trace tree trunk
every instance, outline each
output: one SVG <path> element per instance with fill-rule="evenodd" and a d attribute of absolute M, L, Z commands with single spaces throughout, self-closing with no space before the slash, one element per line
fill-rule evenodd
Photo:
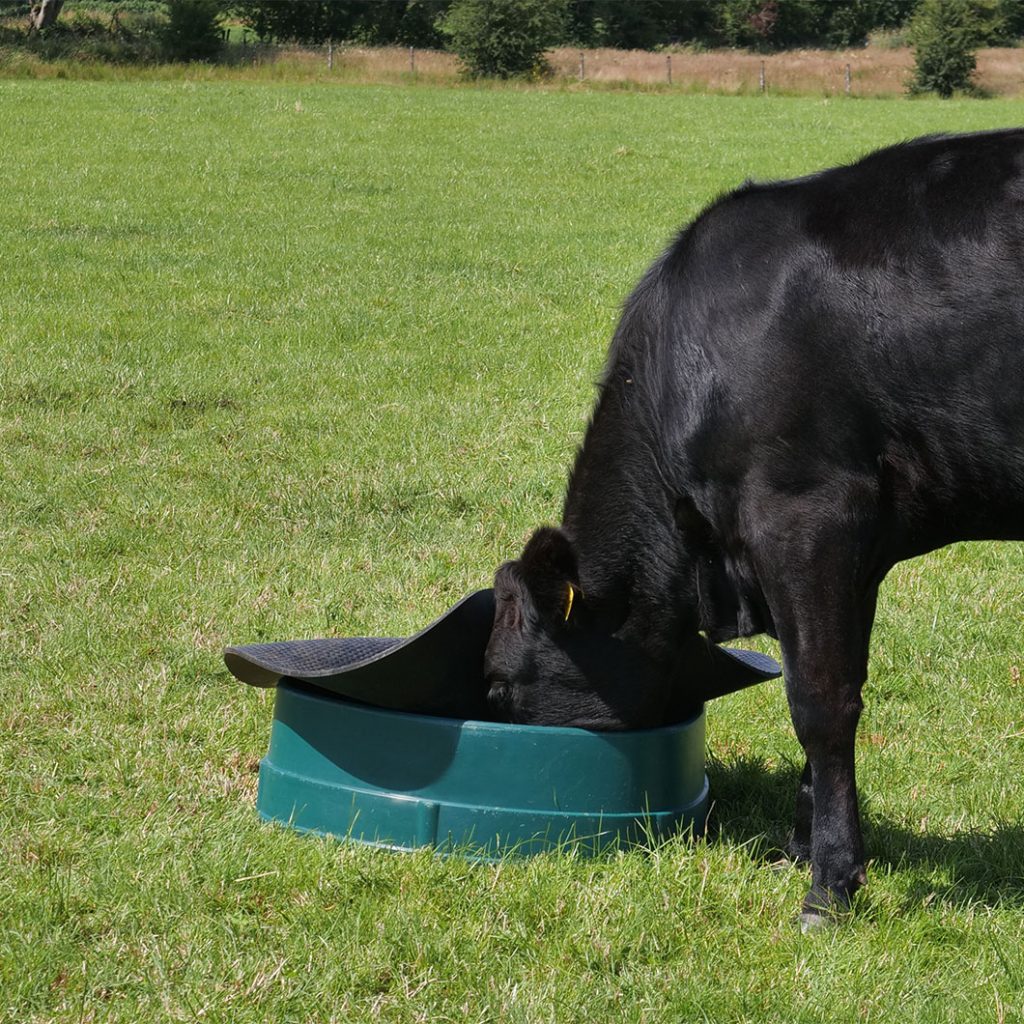
<path fill-rule="evenodd" d="M 36 30 L 40 30 L 52 24 L 57 18 L 65 0 L 39 0 L 38 4 L 33 7 L 30 17 L 31 27 Z"/>

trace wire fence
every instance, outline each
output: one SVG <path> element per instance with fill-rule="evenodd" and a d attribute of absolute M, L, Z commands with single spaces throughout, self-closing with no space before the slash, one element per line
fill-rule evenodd
<path fill-rule="evenodd" d="M 800 50 L 764 56 L 740 51 L 666 52 L 562 49 L 550 51 L 547 60 L 551 79 L 571 86 L 652 87 L 689 92 L 709 92 L 729 94 L 800 94 L 846 96 L 883 96 L 905 94 L 913 69 L 912 55 L 908 49 L 870 49 L 839 51 Z M 370 48 L 332 42 L 315 48 L 265 43 L 244 39 L 229 45 L 229 61 L 257 66 L 281 63 L 301 64 L 309 70 L 343 79 L 371 81 L 419 80 L 440 82 L 457 80 L 461 71 L 456 55 L 440 51 L 398 47 Z M 996 48 L 978 52 L 977 83 L 991 95 L 1024 96 L 1024 48 Z"/>

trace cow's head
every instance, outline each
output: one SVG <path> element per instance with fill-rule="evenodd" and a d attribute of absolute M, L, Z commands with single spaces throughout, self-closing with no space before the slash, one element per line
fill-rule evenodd
<path fill-rule="evenodd" d="M 663 725 L 699 708 L 701 701 L 778 675 L 769 658 L 753 664 L 729 654 L 704 638 L 693 624 L 687 627 L 673 620 L 669 640 L 653 646 L 630 637 L 635 631 L 622 628 L 630 609 L 592 600 L 581 588 L 576 556 L 569 538 L 559 529 L 544 527 L 533 535 L 519 559 L 500 566 L 495 577 L 495 619 L 484 662 L 489 704 L 497 719 L 523 724 L 575 726 L 599 730 L 637 729 Z"/>
<path fill-rule="evenodd" d="M 485 677 L 489 687 L 488 700 L 497 718 L 523 724 L 567 725 L 606 730 L 654 726 L 664 723 L 670 694 L 669 675 L 637 645 L 615 634 L 622 616 L 594 606 L 580 587 L 576 557 L 570 541 L 561 530 L 545 527 L 534 533 L 519 559 L 500 566 L 495 578 L 495 621 L 485 658 Z"/>

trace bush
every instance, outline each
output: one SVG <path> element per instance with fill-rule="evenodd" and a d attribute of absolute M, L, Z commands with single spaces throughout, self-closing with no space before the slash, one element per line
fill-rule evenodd
<path fill-rule="evenodd" d="M 440 26 L 470 75 L 505 78 L 538 73 L 543 67 L 543 54 L 547 48 L 559 42 L 566 26 L 567 0 L 454 0 Z"/>
<path fill-rule="evenodd" d="M 219 23 L 220 7 L 216 0 L 167 0 L 168 21 L 161 29 L 160 36 L 164 56 L 171 61 L 212 61 L 218 56 L 223 45 L 223 34 Z"/>
<path fill-rule="evenodd" d="M 914 51 L 915 68 L 911 92 L 934 92 L 946 99 L 957 91 L 970 91 L 973 87 L 972 77 L 976 67 L 975 51 L 984 38 L 985 12 L 991 13 L 992 4 L 985 5 L 971 0 L 923 0 L 910 26 L 909 38 Z"/>

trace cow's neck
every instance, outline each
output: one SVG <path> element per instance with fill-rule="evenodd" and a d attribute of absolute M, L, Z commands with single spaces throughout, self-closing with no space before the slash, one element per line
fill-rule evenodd
<path fill-rule="evenodd" d="M 697 627 L 686 621 L 687 610 L 696 608 L 691 593 L 693 574 L 682 547 L 674 516 L 676 497 L 656 462 L 650 446 L 620 421 L 619 409 L 609 409 L 607 397 L 599 404 L 573 470 L 563 512 L 563 527 L 574 543 L 579 563 L 580 585 L 588 604 L 619 636 L 640 644 L 653 658 L 667 663 L 677 655 L 680 639 Z"/>

